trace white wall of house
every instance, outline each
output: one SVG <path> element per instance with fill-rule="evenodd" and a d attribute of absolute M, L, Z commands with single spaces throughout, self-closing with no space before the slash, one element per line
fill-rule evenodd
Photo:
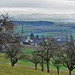
<path fill-rule="evenodd" d="M 26 42 L 30 42 L 28 41 L 32 42 L 34 41 L 29 38 L 31 37 L 29 37 L 24 41 Z"/>

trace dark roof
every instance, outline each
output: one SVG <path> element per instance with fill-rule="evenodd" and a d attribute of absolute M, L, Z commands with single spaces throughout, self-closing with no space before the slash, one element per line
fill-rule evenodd
<path fill-rule="evenodd" d="M 43 41 L 43 39 L 42 38 L 38 38 L 34 40 L 35 43 L 39 43 Z"/>

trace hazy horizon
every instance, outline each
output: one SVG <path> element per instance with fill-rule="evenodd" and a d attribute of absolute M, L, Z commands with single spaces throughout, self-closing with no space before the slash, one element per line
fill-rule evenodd
<path fill-rule="evenodd" d="M 33 20 L 31 21 L 40 21 L 38 20 L 46 21 L 44 20 L 49 21 L 60 21 L 58 22 L 62 21 L 60 22 L 65 21 L 71 22 L 69 21 L 74 22 L 75 20 L 75 0 L 20 0 L 22 1 L 18 0 L 14 1 L 16 0 L 0 0 L 0 13 L 8 13 L 9 15 L 13 17 L 17 20 L 23 20 L 27 21 L 25 20 L 29 21 Z"/>

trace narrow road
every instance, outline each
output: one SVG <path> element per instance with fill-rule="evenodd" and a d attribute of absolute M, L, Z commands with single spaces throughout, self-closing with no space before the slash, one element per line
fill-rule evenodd
<path fill-rule="evenodd" d="M 16 65 L 23 66 L 29 67 L 33 67 L 35 66 L 30 66 L 26 65 L 14 64 Z M 5 64 L 10 64 L 12 63 L 1 62 L 0 63 Z M 64 72 L 68 72 L 70 71 L 60 70 L 59 71 Z M 56 71 L 56 69 L 49 69 L 52 70 Z M 36 68 L 40 68 L 42 67 L 38 67 Z M 75 72 L 71 72 L 74 73 L 75 73 Z M 46 69 L 45 67 L 44 69 Z"/>

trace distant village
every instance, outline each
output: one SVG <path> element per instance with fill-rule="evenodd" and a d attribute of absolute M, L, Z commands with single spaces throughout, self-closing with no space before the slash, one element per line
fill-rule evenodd
<path fill-rule="evenodd" d="M 42 42 L 44 41 L 45 37 L 40 37 L 37 35 L 36 37 L 32 32 L 28 37 L 24 35 L 23 28 L 22 26 L 22 32 L 20 36 L 22 41 L 21 42 L 22 45 L 33 45 L 37 46 Z M 66 41 L 62 38 L 55 38 L 55 39 L 57 42 L 57 44 L 63 45 L 65 42 Z"/>

